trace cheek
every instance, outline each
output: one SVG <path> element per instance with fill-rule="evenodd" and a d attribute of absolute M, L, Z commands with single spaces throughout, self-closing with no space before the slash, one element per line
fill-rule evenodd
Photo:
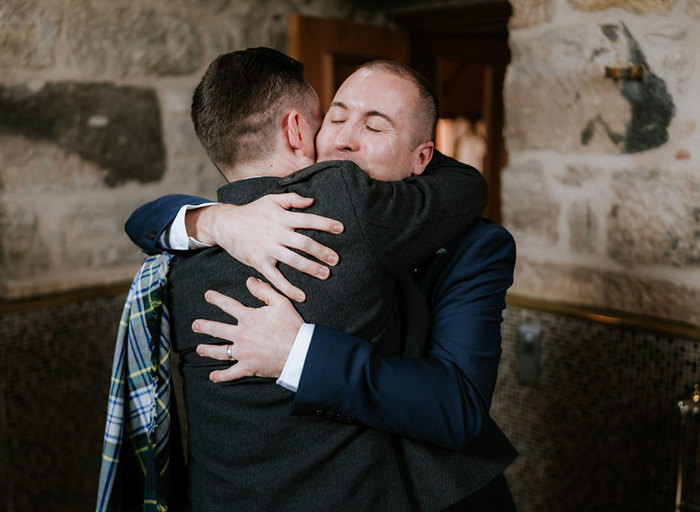
<path fill-rule="evenodd" d="M 405 154 L 400 150 L 402 146 L 394 137 L 376 137 L 372 144 L 367 146 L 372 150 L 368 154 L 368 158 L 380 165 L 384 166 L 388 170 L 393 172 L 404 166 Z"/>
<path fill-rule="evenodd" d="M 329 154 L 332 148 L 331 139 L 330 135 L 329 130 L 322 128 L 319 132 L 316 139 L 316 148 L 317 156 L 319 160 L 325 155 Z"/>
<path fill-rule="evenodd" d="M 368 155 L 369 156 L 380 161 L 387 161 L 392 158 L 393 150 L 393 143 L 391 138 L 378 135 L 374 135 L 366 138 L 364 146 Z"/>
<path fill-rule="evenodd" d="M 377 162 L 377 164 L 381 166 L 383 175 L 385 180 L 400 180 L 410 176 L 410 153 L 401 140 L 391 137 L 387 137 L 382 144 L 376 147 L 377 152 L 372 159 Z"/>
<path fill-rule="evenodd" d="M 392 157 L 391 142 L 375 136 L 363 145 L 364 150 L 362 156 L 365 164 L 360 166 L 366 170 L 372 178 L 382 181 L 390 181 L 396 179 L 394 176 L 394 169 L 396 165 Z"/>

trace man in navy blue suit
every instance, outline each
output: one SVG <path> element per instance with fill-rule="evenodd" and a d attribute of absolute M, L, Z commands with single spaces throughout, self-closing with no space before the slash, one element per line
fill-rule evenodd
<path fill-rule="evenodd" d="M 235 300 L 213 292 L 207 299 L 238 320 L 237 326 L 200 319 L 192 327 L 198 332 L 235 342 L 238 364 L 212 373 L 212 380 L 220 382 L 261 374 L 270 375 L 270 368 L 282 368 L 280 384 L 295 390 L 291 404 L 291 415 L 322 415 L 329 418 L 350 418 L 377 429 L 397 434 L 411 447 L 405 451 L 409 478 L 422 484 L 432 480 L 443 494 L 451 485 L 455 503 L 449 510 L 512 510 L 514 506 L 502 474 L 483 462 L 495 453 L 510 457 L 510 446 L 488 414 L 500 356 L 500 325 L 506 290 L 511 284 L 515 253 L 512 238 L 503 228 L 484 219 L 416 269 L 415 282 L 430 306 L 433 318 L 427 353 L 388 356 L 379 353 L 371 342 L 326 327 L 306 325 L 288 300 L 263 282 L 252 282 L 251 291 L 269 306 L 262 308 L 247 308 Z M 319 160 L 350 160 L 386 179 L 400 179 L 411 174 L 405 160 L 413 142 L 406 134 L 412 132 L 412 125 L 382 114 L 401 98 L 388 72 L 365 67 L 353 74 L 338 91 L 316 140 Z M 196 238 L 240 246 L 250 229 L 234 223 L 233 236 L 213 236 L 217 207 L 209 207 L 189 216 Z M 252 261 L 256 240 L 244 244 L 248 254 L 236 255 L 240 248 L 230 247 L 233 256 L 261 266 L 285 258 L 300 270 L 324 277 L 319 264 L 297 259 L 298 254 Z M 226 346 L 200 345 L 198 354 L 224 361 L 231 358 Z M 334 262 L 333 253 L 318 245 L 289 247 L 303 249 L 326 262 Z M 170 212 L 187 202 L 202 202 L 186 197 L 170 199 Z M 141 238 L 142 226 L 133 218 L 128 229 L 133 238 Z M 329 227 L 318 218 L 298 227 Z M 291 224 L 285 220 L 277 233 L 287 233 Z M 227 210 L 229 215 L 240 215 L 244 206 Z M 271 210 L 273 205 L 254 205 L 259 210 Z M 298 290 L 285 288 L 298 297 Z M 379 91 L 389 93 L 383 99 Z"/>

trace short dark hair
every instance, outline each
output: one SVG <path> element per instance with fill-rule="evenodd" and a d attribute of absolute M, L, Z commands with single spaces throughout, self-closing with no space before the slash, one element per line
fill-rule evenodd
<path fill-rule="evenodd" d="M 197 136 L 215 165 L 231 167 L 265 158 L 275 152 L 278 124 L 285 109 L 298 109 L 311 123 L 318 100 L 316 94 L 303 76 L 303 64 L 272 48 L 259 47 L 219 55 L 209 66 L 193 94 L 191 114 Z"/>
<path fill-rule="evenodd" d="M 431 84 L 422 74 L 410 67 L 392 60 L 374 60 L 360 66 L 359 69 L 367 69 L 389 73 L 408 80 L 414 84 L 417 88 L 419 96 L 417 113 L 420 117 L 416 126 L 416 130 L 415 141 L 416 145 L 429 140 L 434 142 L 439 108 L 439 104 L 436 92 Z"/>

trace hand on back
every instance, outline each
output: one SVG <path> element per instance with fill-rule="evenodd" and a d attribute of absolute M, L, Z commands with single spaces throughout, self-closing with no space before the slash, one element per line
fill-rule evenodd
<path fill-rule="evenodd" d="M 202 243 L 220 246 L 236 259 L 260 272 L 269 282 L 289 298 L 302 303 L 306 298 L 303 291 L 289 282 L 276 267 L 278 262 L 284 263 L 300 271 L 324 280 L 331 274 L 328 267 L 299 254 L 291 249 L 296 249 L 331 266 L 337 264 L 339 257 L 334 251 L 320 244 L 308 236 L 298 233 L 296 229 L 311 229 L 338 234 L 344 230 L 342 223 L 325 217 L 306 213 L 288 211 L 292 208 L 305 208 L 313 204 L 313 198 L 305 198 L 295 193 L 287 193 L 266 196 L 246 205 L 219 204 L 187 212 L 186 220 L 187 232 Z"/>

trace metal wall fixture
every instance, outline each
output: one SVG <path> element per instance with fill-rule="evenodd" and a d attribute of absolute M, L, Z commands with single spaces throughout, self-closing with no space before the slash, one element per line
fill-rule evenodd
<path fill-rule="evenodd" d="M 683 399 L 678 402 L 681 418 L 681 425 L 679 441 L 678 466 L 678 473 L 676 495 L 675 512 L 693 512 L 700 511 L 700 503 L 688 503 L 684 495 L 684 485 L 687 485 L 686 479 L 690 474 L 691 478 L 690 486 L 692 490 L 697 476 L 694 472 L 698 454 L 698 417 L 700 417 L 700 385 L 696 384 L 689 399 Z"/>
<path fill-rule="evenodd" d="M 644 77 L 644 67 L 630 63 L 626 66 L 605 66 L 605 77 L 614 79 L 615 80 L 621 79 L 642 80 Z"/>

